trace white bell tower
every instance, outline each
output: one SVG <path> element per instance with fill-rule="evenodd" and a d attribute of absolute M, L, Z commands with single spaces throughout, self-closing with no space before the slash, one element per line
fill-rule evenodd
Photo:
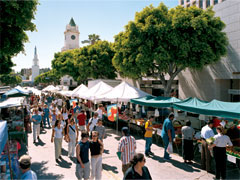
<path fill-rule="evenodd" d="M 78 27 L 75 23 L 72 17 L 69 23 L 66 27 L 66 29 L 64 33 L 65 37 L 64 46 L 62 49 L 62 51 L 65 51 L 66 50 L 79 48 L 79 33 L 80 35 L 78 28 Z"/>
<path fill-rule="evenodd" d="M 32 68 L 32 78 L 31 79 L 33 83 L 35 78 L 35 77 L 39 75 L 39 62 L 37 54 L 37 50 L 36 45 L 34 51 L 34 56 Z"/>

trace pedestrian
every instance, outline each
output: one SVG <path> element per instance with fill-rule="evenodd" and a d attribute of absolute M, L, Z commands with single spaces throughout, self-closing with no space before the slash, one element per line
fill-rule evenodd
<path fill-rule="evenodd" d="M 97 125 L 96 125 L 94 130 L 98 132 L 98 139 L 102 141 L 102 143 L 105 136 L 105 127 L 103 125 L 102 119 L 98 119 L 98 121 Z"/>
<path fill-rule="evenodd" d="M 78 137 L 79 133 L 78 128 L 73 118 L 71 118 L 70 122 L 67 127 L 67 131 L 68 145 L 68 156 L 71 157 L 69 158 L 74 157 L 75 151 L 75 146 L 78 141 Z"/>
<path fill-rule="evenodd" d="M 102 175 L 102 154 L 104 149 L 102 141 L 101 142 L 98 138 L 98 133 L 97 131 L 93 131 L 92 134 L 92 140 L 91 140 L 89 145 L 91 154 L 91 179 L 93 179 L 100 180 Z"/>
<path fill-rule="evenodd" d="M 210 151 L 208 147 L 208 145 L 206 141 L 208 139 L 214 137 L 214 133 L 212 129 L 213 125 L 213 120 L 209 120 L 207 124 L 207 125 L 204 126 L 201 131 L 202 144 L 201 155 L 201 166 L 203 170 L 207 170 L 207 172 L 211 172 L 211 156 Z"/>
<path fill-rule="evenodd" d="M 167 160 L 168 160 L 172 157 L 170 157 L 168 152 L 167 151 L 168 145 L 171 145 L 172 146 L 173 141 L 175 137 L 175 132 L 172 122 L 174 118 L 174 114 L 172 113 L 170 113 L 168 117 L 168 118 L 165 119 L 163 125 L 161 135 L 162 138 L 164 143 L 164 159 Z"/>
<path fill-rule="evenodd" d="M 122 171 L 124 175 L 125 173 L 130 166 L 131 166 L 130 162 L 135 154 L 136 148 L 136 141 L 134 137 L 130 135 L 128 127 L 123 127 L 122 130 L 122 137 L 119 142 L 118 148 L 118 152 L 122 153 L 121 154 L 121 158 L 120 158 L 122 162 Z"/>
<path fill-rule="evenodd" d="M 49 106 L 45 105 L 44 106 L 43 112 L 44 114 L 43 118 L 44 126 L 46 126 L 46 119 L 49 127 L 50 129 L 51 125 L 50 127 L 49 115 L 49 111 L 50 112 L 48 107 Z"/>
<path fill-rule="evenodd" d="M 134 179 L 138 179 L 138 180 L 142 179 L 146 179 L 151 180 L 152 178 L 148 169 L 145 165 L 146 161 L 143 154 L 141 153 L 136 153 L 133 158 L 130 162 L 131 162 L 131 166 L 126 172 L 124 176 L 123 180 Z"/>
<path fill-rule="evenodd" d="M 99 108 L 95 111 L 98 113 L 98 118 L 101 119 L 102 119 L 103 112 L 104 106 L 103 108 L 103 104 L 99 104 L 98 107 Z"/>
<path fill-rule="evenodd" d="M 54 128 L 55 123 L 57 119 L 57 117 L 56 110 L 53 110 L 51 116 L 52 124 L 52 128 Z"/>
<path fill-rule="evenodd" d="M 213 148 L 214 156 L 215 160 L 216 172 L 216 177 L 214 178 L 218 179 L 223 178 L 221 179 L 226 179 L 226 161 L 227 157 L 226 152 L 226 146 L 233 146 L 233 145 L 230 139 L 227 135 L 223 135 L 223 128 L 220 126 L 219 125 L 216 129 L 216 130 L 218 134 L 214 136 L 215 141 L 214 142 L 213 144 L 209 146 L 210 149 Z"/>
<path fill-rule="evenodd" d="M 60 95 L 57 100 L 57 106 L 59 110 L 61 109 L 63 105 L 63 101 Z"/>
<path fill-rule="evenodd" d="M 33 139 L 34 139 L 33 143 L 36 143 L 36 139 L 38 139 L 39 142 L 40 138 L 39 139 L 40 132 L 40 125 L 42 118 L 42 116 L 38 114 L 38 109 L 36 109 L 38 108 L 34 109 L 34 115 L 32 115 L 33 127 Z"/>
<path fill-rule="evenodd" d="M 39 105 L 38 108 L 38 113 L 42 118 L 40 119 L 42 119 L 40 123 L 40 128 L 42 132 L 43 128 L 43 109 L 42 105 Z"/>
<path fill-rule="evenodd" d="M 58 160 L 63 158 L 61 156 L 62 142 L 63 136 L 65 135 L 64 132 L 63 127 L 62 129 L 60 120 L 56 120 L 55 123 L 55 125 L 53 129 L 52 130 L 51 142 L 53 143 L 54 141 L 55 151 L 55 159 L 57 163 L 61 162 Z"/>
<path fill-rule="evenodd" d="M 22 155 L 19 160 L 18 163 L 19 161 L 19 166 L 22 173 L 21 178 L 19 179 L 24 180 L 37 180 L 37 176 L 35 172 L 32 170 L 31 169 L 31 157 L 28 155 Z"/>
<path fill-rule="evenodd" d="M 76 172 L 77 178 L 81 180 L 83 177 L 85 180 L 88 179 L 89 179 L 90 173 L 89 153 L 89 143 L 88 138 L 89 140 L 89 135 L 87 131 L 83 131 L 81 134 L 81 139 L 79 143 L 77 144 L 76 149 L 76 155 L 77 159 Z"/>
<path fill-rule="evenodd" d="M 192 161 L 194 156 L 193 143 L 193 137 L 195 133 L 195 131 L 191 126 L 191 121 L 187 120 L 186 122 L 186 126 L 183 126 L 181 130 L 182 131 L 183 147 L 183 158 L 185 163 L 193 163 L 190 161 Z"/>
<path fill-rule="evenodd" d="M 77 117 L 81 110 L 80 106 L 79 108 L 79 104 L 77 101 L 76 105 L 73 110 L 74 112 L 74 118 L 76 123 L 78 124 L 78 120 Z"/>
<path fill-rule="evenodd" d="M 77 117 L 78 121 L 79 129 L 81 131 L 85 131 L 86 130 L 85 127 L 86 118 L 85 111 L 82 109 L 78 115 Z"/>
<path fill-rule="evenodd" d="M 98 113 L 96 112 L 94 112 L 94 116 L 91 118 L 90 119 L 87 127 L 88 133 L 89 131 L 91 135 L 92 132 L 95 128 L 98 121 Z"/>
<path fill-rule="evenodd" d="M 145 146 L 145 154 L 148 158 L 150 155 L 151 154 L 152 155 L 155 153 L 151 152 L 152 138 L 153 128 L 152 123 L 154 120 L 154 116 L 150 116 L 149 120 L 145 123 L 145 129 L 146 131 L 144 135 L 146 143 Z"/>

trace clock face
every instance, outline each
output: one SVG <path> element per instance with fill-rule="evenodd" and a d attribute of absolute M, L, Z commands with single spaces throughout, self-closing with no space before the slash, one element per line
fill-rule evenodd
<path fill-rule="evenodd" d="M 72 35 L 71 38 L 73 40 L 76 38 L 75 35 Z"/>

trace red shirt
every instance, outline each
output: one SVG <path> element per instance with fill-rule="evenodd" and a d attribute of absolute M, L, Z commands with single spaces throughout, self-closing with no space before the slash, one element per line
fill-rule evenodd
<path fill-rule="evenodd" d="M 83 113 L 80 113 L 77 117 L 79 126 L 81 126 L 85 125 L 86 117 L 87 116 Z"/>
<path fill-rule="evenodd" d="M 217 118 L 214 118 L 213 121 L 213 127 L 216 127 L 222 125 L 220 124 L 221 122 L 222 121 Z"/>

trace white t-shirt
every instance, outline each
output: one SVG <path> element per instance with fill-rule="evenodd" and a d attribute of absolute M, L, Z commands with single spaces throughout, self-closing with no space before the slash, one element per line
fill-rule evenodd
<path fill-rule="evenodd" d="M 63 114 L 63 118 L 64 120 L 68 119 L 68 113 L 63 113 L 62 116 Z"/>
<path fill-rule="evenodd" d="M 55 138 L 62 138 L 63 136 L 62 131 L 63 133 L 63 128 L 61 127 L 60 129 L 57 127 L 54 128 L 55 132 Z"/>
<path fill-rule="evenodd" d="M 218 147 L 226 147 L 227 145 L 232 146 L 233 146 L 233 145 L 229 137 L 226 135 L 224 135 L 218 134 L 214 136 L 215 139 L 214 144 Z"/>
<path fill-rule="evenodd" d="M 103 113 L 101 109 L 97 109 L 97 111 L 96 111 L 98 114 L 98 118 L 101 119 L 102 119 L 102 115 Z"/>
<path fill-rule="evenodd" d="M 96 118 L 92 118 L 89 120 L 89 124 L 91 121 L 91 125 L 89 127 L 90 131 L 92 131 L 94 127 L 94 125 L 95 127 L 98 121 L 98 118 L 94 119 Z"/>
<path fill-rule="evenodd" d="M 62 106 L 63 101 L 61 100 L 63 99 L 58 99 L 57 104 L 59 105 L 57 106 Z"/>
<path fill-rule="evenodd" d="M 61 120 L 61 127 L 64 128 L 66 124 L 67 123 L 63 120 Z"/>

